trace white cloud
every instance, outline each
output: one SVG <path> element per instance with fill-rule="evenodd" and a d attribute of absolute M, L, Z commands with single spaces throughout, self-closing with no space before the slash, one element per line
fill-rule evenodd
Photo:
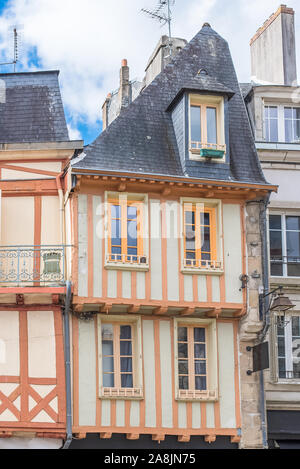
<path fill-rule="evenodd" d="M 25 70 L 37 68 L 30 63 L 31 53 L 34 46 L 40 61 L 39 67 L 43 69 L 59 69 L 64 104 L 72 118 L 69 125 L 73 136 L 78 121 L 83 120 L 93 126 L 101 116 L 101 106 L 108 92 L 118 87 L 119 68 L 123 58 L 127 58 L 131 71 L 131 78 L 138 77 L 142 78 L 147 60 L 161 35 L 167 33 L 167 27 L 161 28 L 159 24 L 140 12 L 143 7 L 154 8 L 159 0 L 11 0 L 0 21 L 0 56 L 11 56 L 12 48 L 12 35 L 8 42 L 7 28 L 13 24 L 21 24 L 25 27 L 22 32 L 22 52 L 21 59 Z M 173 35 L 190 40 L 201 28 L 204 21 L 210 22 L 212 27 L 228 41 L 240 81 L 250 80 L 250 59 L 249 40 L 258 28 L 279 5 L 278 0 L 204 0 L 177 0 L 173 10 Z M 293 7 L 299 15 L 298 0 L 289 0 L 288 6 Z"/>

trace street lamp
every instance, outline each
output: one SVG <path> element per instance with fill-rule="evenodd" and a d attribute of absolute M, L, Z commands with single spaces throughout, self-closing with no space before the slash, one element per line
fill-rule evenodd
<path fill-rule="evenodd" d="M 282 291 L 282 287 L 283 286 L 279 287 L 280 291 L 271 304 L 269 310 L 272 311 L 279 313 L 277 323 L 279 327 L 285 327 L 288 321 L 286 321 L 285 317 L 285 313 L 289 310 L 295 307 L 295 306 L 287 296 L 284 296 L 284 294 Z"/>

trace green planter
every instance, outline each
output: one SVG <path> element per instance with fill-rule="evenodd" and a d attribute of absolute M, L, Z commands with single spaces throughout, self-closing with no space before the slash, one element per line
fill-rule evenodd
<path fill-rule="evenodd" d="M 60 268 L 61 253 L 53 252 L 43 254 L 44 268 L 43 274 L 60 274 L 61 271 Z"/>
<path fill-rule="evenodd" d="M 200 151 L 200 155 L 201 157 L 210 158 L 216 158 L 220 159 L 224 157 L 225 151 L 221 150 L 209 149 L 201 149 Z"/>

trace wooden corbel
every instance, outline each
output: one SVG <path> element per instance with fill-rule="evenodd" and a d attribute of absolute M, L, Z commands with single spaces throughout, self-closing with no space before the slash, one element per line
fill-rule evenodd
<path fill-rule="evenodd" d="M 215 308 L 215 309 L 206 313 L 206 317 L 213 318 L 219 319 L 218 318 L 221 314 L 222 313 L 222 309 L 220 308 Z"/>
<path fill-rule="evenodd" d="M 216 435 L 206 435 L 204 439 L 206 440 L 204 441 L 210 444 L 216 441 Z"/>
<path fill-rule="evenodd" d="M 100 439 L 111 439 L 112 437 L 112 433 L 105 432 L 107 433 L 100 433 Z"/>
<path fill-rule="evenodd" d="M 131 305 L 128 309 L 128 313 L 129 313 L 133 314 L 138 312 L 140 309 L 140 305 Z"/>
<path fill-rule="evenodd" d="M 154 312 L 155 315 L 164 315 L 166 312 L 167 314 L 168 308 L 169 307 L 159 307 L 155 309 Z"/>
<path fill-rule="evenodd" d="M 152 434 L 152 439 L 153 441 L 157 441 L 160 442 L 165 440 L 165 434 L 154 434 L 153 436 Z"/>
<path fill-rule="evenodd" d="M 140 437 L 140 435 L 138 434 L 127 434 L 126 437 L 128 440 L 138 440 Z"/>
<path fill-rule="evenodd" d="M 105 304 L 101 307 L 100 311 L 101 313 L 105 313 L 108 314 L 112 308 L 112 304 L 108 303 L 106 304 Z"/>
<path fill-rule="evenodd" d="M 194 314 L 195 312 L 195 308 L 189 307 L 185 308 L 184 310 L 182 310 L 180 314 L 183 316 L 189 316 Z"/>
<path fill-rule="evenodd" d="M 186 443 L 190 442 L 190 437 L 191 439 L 190 435 L 179 435 L 178 438 L 178 442 L 182 443 Z"/>

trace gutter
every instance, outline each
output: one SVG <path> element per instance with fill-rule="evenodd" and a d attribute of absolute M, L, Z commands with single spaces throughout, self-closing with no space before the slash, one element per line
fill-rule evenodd
<path fill-rule="evenodd" d="M 69 316 L 70 308 L 72 292 L 72 285 L 70 281 L 66 281 L 66 286 L 67 290 L 66 293 L 65 306 L 63 315 L 64 325 L 64 340 L 65 362 L 66 391 L 66 407 L 67 415 L 66 413 L 67 423 L 67 437 L 65 443 L 61 449 L 68 449 L 71 443 L 73 438 L 72 431 L 72 406 L 71 383 L 71 370 L 70 347 L 70 339 Z"/>
<path fill-rule="evenodd" d="M 264 293 L 268 293 L 269 289 L 269 271 L 268 254 L 267 231 L 266 221 L 267 213 L 267 208 L 270 200 L 271 192 L 266 197 L 263 202 L 263 207 L 260 213 L 260 225 L 262 241 L 262 267 L 263 283 Z M 260 409 L 262 430 L 263 446 L 264 449 L 268 449 L 268 436 L 267 432 L 266 411 L 265 395 L 264 382 L 264 372 L 260 370 Z M 264 324 L 263 328 L 262 333 L 259 338 L 259 343 L 262 343 L 264 340 L 267 332 L 269 328 L 269 312 L 263 315 L 263 324 Z M 267 297 L 262 300 L 265 302 L 263 309 L 263 311 L 267 311 L 267 306 L 268 298 Z"/>

